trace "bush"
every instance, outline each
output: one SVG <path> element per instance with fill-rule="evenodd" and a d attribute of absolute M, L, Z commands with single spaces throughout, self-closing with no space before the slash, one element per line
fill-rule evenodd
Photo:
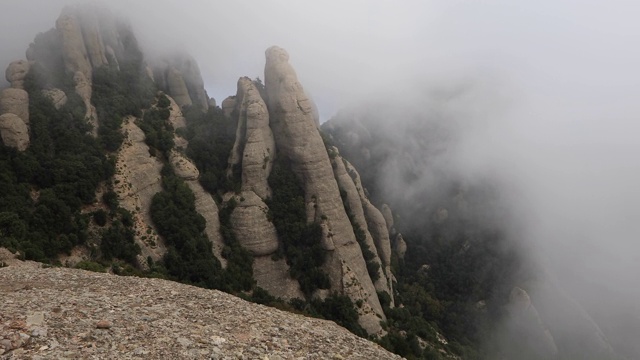
<path fill-rule="evenodd" d="M 319 224 L 306 224 L 306 211 L 304 201 L 304 192 L 296 176 L 290 168 L 290 163 L 281 155 L 274 163 L 268 182 L 272 190 L 272 197 L 266 200 L 269 211 L 268 215 L 276 228 L 281 247 L 278 252 L 285 256 L 290 267 L 290 275 L 298 281 L 305 296 L 309 298 L 316 289 L 327 289 L 331 286 L 329 279 L 320 267 L 325 263 L 326 253 L 321 244 L 322 230 Z"/>

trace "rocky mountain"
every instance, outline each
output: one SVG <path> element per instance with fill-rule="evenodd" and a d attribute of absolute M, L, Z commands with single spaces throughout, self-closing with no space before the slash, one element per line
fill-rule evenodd
<path fill-rule="evenodd" d="M 334 325 L 254 305 L 212 289 L 221 290 L 257 303 L 329 320 L 406 358 L 443 359 L 623 359 L 612 331 L 554 282 L 553 276 L 526 260 L 514 237 L 514 224 L 505 225 L 509 211 L 500 200 L 503 189 L 491 179 L 473 179 L 451 165 L 458 125 L 438 101 L 420 94 L 397 104 L 374 102 L 344 110 L 320 126 L 317 108 L 301 84 L 285 50 L 276 46 L 266 49 L 263 81 L 240 76 L 236 92 L 219 103 L 207 95 L 197 61 L 186 54 L 146 57 L 129 23 L 96 6 L 71 6 L 64 9 L 51 30 L 37 35 L 22 58 L 8 64 L 5 76 L 10 85 L 0 91 L 0 245 L 28 262 L 21 262 L 2 249 L 0 295 L 5 306 L 0 311 L 0 356 L 56 358 L 60 357 L 105 356 L 157 358 L 393 358 L 397 357 Z M 162 279 L 127 278 L 72 269 Z"/>
<path fill-rule="evenodd" d="M 204 287 L 221 289 L 331 319 L 362 336 L 385 337 L 386 313 L 395 305 L 391 239 L 393 227 L 367 196 L 356 169 L 333 148 L 324 142 L 319 129 L 317 110 L 297 78 L 286 51 L 275 46 L 266 50 L 265 83 L 242 76 L 238 81 L 236 94 L 223 101 L 220 108 L 207 96 L 196 60 L 184 54 L 146 60 L 129 25 L 103 9 L 90 6 L 72 6 L 65 8 L 52 29 L 37 36 L 26 52 L 26 59 L 10 63 L 5 75 L 11 86 L 0 93 L 0 115 L 2 188 L 8 191 L 0 200 L 0 245 L 19 252 L 23 258 L 91 269 L 111 268 L 123 274 L 149 274 Z"/>

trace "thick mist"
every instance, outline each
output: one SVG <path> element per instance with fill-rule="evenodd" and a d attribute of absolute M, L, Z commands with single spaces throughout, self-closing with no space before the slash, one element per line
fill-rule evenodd
<path fill-rule="evenodd" d="M 348 1 L 297 2 L 280 0 L 262 1 L 135 1 L 111 0 L 108 6 L 130 19 L 143 47 L 152 55 L 174 50 L 190 52 L 198 62 L 209 93 L 219 101 L 234 93 L 238 76 L 262 77 L 265 48 L 275 44 L 286 48 L 302 83 L 318 104 L 322 121 L 326 120 L 343 107 L 372 97 L 382 109 L 387 104 L 405 104 L 388 115 L 388 128 L 397 130 L 401 142 L 406 118 L 420 116 L 422 109 L 430 117 L 434 96 L 444 105 L 457 145 L 446 154 L 445 165 L 468 177 L 491 177 L 505 184 L 505 198 L 517 224 L 518 240 L 525 244 L 529 256 L 556 279 L 560 287 L 576 299 L 626 354 L 640 358 L 640 347 L 620 334 L 637 334 L 640 317 L 640 291 L 636 285 L 640 267 L 640 162 L 640 105 L 640 25 L 637 21 L 640 3 L 631 1 L 484 1 Z M 0 17 L 0 66 L 20 58 L 36 34 L 52 28 L 61 8 L 70 1 L 4 0 Z M 423 182 L 389 184 L 405 187 L 407 192 L 418 191 L 430 180 L 425 168 Z"/>

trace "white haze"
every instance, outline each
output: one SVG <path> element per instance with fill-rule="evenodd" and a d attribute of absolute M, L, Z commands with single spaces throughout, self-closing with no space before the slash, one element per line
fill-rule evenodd
<path fill-rule="evenodd" d="M 463 135 L 464 141 L 457 158 L 470 175 L 491 173 L 513 183 L 518 192 L 517 206 L 526 214 L 526 232 L 521 234 L 546 266 L 555 269 L 562 284 L 584 303 L 639 312 L 640 295 L 637 283 L 640 272 L 640 26 L 640 2 L 616 0 L 606 2 L 585 0 L 497 1 L 385 1 L 381 0 L 325 1 L 204 1 L 134 1 L 110 0 L 109 6 L 126 15 L 132 22 L 142 44 L 152 52 L 178 48 L 191 53 L 199 63 L 208 92 L 219 101 L 234 93 L 238 76 L 262 77 L 265 49 L 274 43 L 287 49 L 301 82 L 318 104 L 323 121 L 347 104 L 381 92 L 391 104 L 396 97 L 412 99 L 416 86 L 466 82 L 474 83 L 479 105 Z M 0 18 L 0 67 L 20 57 L 36 33 L 51 28 L 65 0 L 2 0 Z M 402 113 L 390 121 L 402 121 Z"/>

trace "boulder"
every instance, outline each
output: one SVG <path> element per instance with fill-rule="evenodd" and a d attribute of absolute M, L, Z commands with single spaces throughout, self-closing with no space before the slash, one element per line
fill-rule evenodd
<path fill-rule="evenodd" d="M 0 135 L 5 146 L 16 148 L 18 151 L 22 151 L 26 150 L 29 144 L 29 137 L 28 128 L 24 121 L 17 115 L 9 113 L 0 115 Z"/>
<path fill-rule="evenodd" d="M 253 256 L 264 256 L 272 254 L 278 250 L 278 239 L 275 227 L 267 218 L 268 207 L 264 203 L 253 191 L 244 191 L 238 196 L 234 197 L 237 204 L 231 215 L 230 221 L 232 229 L 237 239 L 241 246 L 249 251 Z"/>
<path fill-rule="evenodd" d="M 401 233 L 398 233 L 395 239 L 394 244 L 394 250 L 397 255 L 400 259 L 404 259 L 407 249 L 407 245 Z"/>
<path fill-rule="evenodd" d="M 172 150 L 169 157 L 170 162 L 176 175 L 181 178 L 185 180 L 197 180 L 199 176 L 199 172 L 196 166 L 188 159 L 181 153 L 177 152 L 176 150 Z"/>
<path fill-rule="evenodd" d="M 16 88 L 8 88 L 0 91 L 0 114 L 10 113 L 16 115 L 22 119 L 25 124 L 29 124 L 29 98 L 28 94 L 25 90 Z"/>
<path fill-rule="evenodd" d="M 209 107 L 211 107 L 215 108 L 217 106 L 216 101 L 212 96 L 208 101 Z"/>
<path fill-rule="evenodd" d="M 42 90 L 42 92 L 44 96 L 49 98 L 56 109 L 60 109 L 66 104 L 68 99 L 66 95 L 62 90 L 53 88 L 55 89 L 46 90 Z"/>
<path fill-rule="evenodd" d="M 6 80 L 10 83 L 13 88 L 24 89 L 24 80 L 29 70 L 30 66 L 29 62 L 26 60 L 18 60 L 10 63 L 6 70 L 5 74 Z"/>
<path fill-rule="evenodd" d="M 236 101 L 235 96 L 230 96 L 224 99 L 221 105 L 222 111 L 223 109 L 224 116 L 229 117 L 230 117 L 234 110 L 236 105 Z"/>
<path fill-rule="evenodd" d="M 335 249 L 328 254 L 329 259 L 324 267 L 331 282 L 331 291 L 348 294 L 354 302 L 361 300 L 371 308 L 372 312 L 360 314 L 359 321 L 361 325 L 368 325 L 368 333 L 377 333 L 381 328 L 378 322 L 385 319 L 375 288 L 368 274 L 365 261 L 344 208 L 328 155 L 314 119 L 312 105 L 289 62 L 289 56 L 285 50 L 275 46 L 266 50 L 265 82 L 271 126 L 279 153 L 290 160 L 292 169 L 302 181 L 305 194 L 306 212 L 308 222 L 324 223 L 329 227 Z M 364 290 L 360 292 L 345 292 L 345 268 L 342 264 L 349 268 L 350 280 L 349 284 L 357 284 Z"/>

